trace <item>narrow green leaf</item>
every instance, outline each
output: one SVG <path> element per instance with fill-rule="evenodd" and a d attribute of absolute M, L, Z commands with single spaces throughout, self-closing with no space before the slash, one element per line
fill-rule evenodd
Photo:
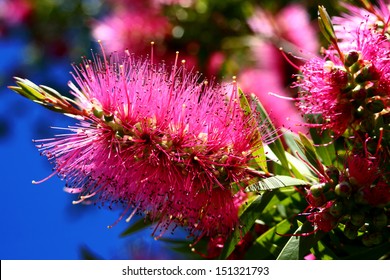
<path fill-rule="evenodd" d="M 302 236 L 297 236 L 301 231 L 301 225 L 294 233 L 294 235 L 290 237 L 288 241 L 283 248 L 277 258 L 279 260 L 299 260 L 300 250 L 299 251 L 300 237 Z"/>
<path fill-rule="evenodd" d="M 315 259 L 326 260 L 335 260 L 339 259 L 335 253 L 323 242 L 321 240 L 316 244 L 315 244 L 311 250 L 312 254 L 317 258 Z"/>
<path fill-rule="evenodd" d="M 275 133 L 275 139 L 272 143 L 268 144 L 269 147 L 277 157 L 279 160 L 281 164 L 281 166 L 287 170 L 289 169 L 289 164 L 286 157 L 284 148 L 281 140 L 280 137 L 276 137 L 277 130 L 273 124 L 272 121 L 269 116 L 265 109 L 257 97 L 253 94 L 252 93 L 251 98 L 252 102 L 255 102 L 256 106 L 256 110 L 260 115 L 261 120 L 268 126 L 268 130 L 272 133 Z"/>
<path fill-rule="evenodd" d="M 298 222 L 299 228 L 295 231 L 281 251 L 277 259 L 282 260 L 296 260 L 303 259 L 306 255 L 310 253 L 311 248 L 316 244 L 317 244 L 320 239 L 324 237 L 325 233 L 321 231 L 316 232 L 312 234 L 313 227 L 310 222 L 306 221 L 302 224 L 299 220 Z"/>
<path fill-rule="evenodd" d="M 232 253 L 234 249 L 237 244 L 241 239 L 251 228 L 259 217 L 270 201 L 275 194 L 272 192 L 266 192 L 263 194 L 258 196 L 253 200 L 250 203 L 242 212 L 239 217 L 241 228 L 235 230 L 232 235 L 227 241 L 224 246 L 223 250 L 220 257 L 221 259 L 225 259 Z"/>
<path fill-rule="evenodd" d="M 45 99 L 45 95 L 41 93 L 42 91 L 39 87 L 30 81 L 25 79 L 21 79 L 19 78 L 16 82 L 16 83 L 21 89 L 24 93 L 23 95 L 28 98 L 32 100 L 43 100 Z"/>
<path fill-rule="evenodd" d="M 276 259 L 283 247 L 289 239 L 285 234 L 292 230 L 293 224 L 286 219 L 285 219 L 280 222 L 274 226 L 267 230 L 267 231 L 257 238 L 253 245 L 249 248 L 245 257 L 249 259 Z"/>
<path fill-rule="evenodd" d="M 262 137 L 260 133 L 260 131 L 258 131 L 256 136 L 255 134 L 256 141 L 258 144 L 253 153 L 252 153 L 257 164 L 264 172 L 268 172 L 267 165 L 266 154 L 265 156 L 264 147 L 262 141 Z M 245 115 L 248 116 L 253 113 L 250 105 L 245 95 L 242 91 L 243 90 L 239 89 L 239 93 L 240 105 L 243 110 Z M 257 124 L 253 118 L 249 123 L 250 126 L 257 126 Z"/>
<path fill-rule="evenodd" d="M 330 144 L 333 140 L 326 131 L 322 132 L 320 136 L 318 130 L 314 129 L 310 129 L 310 134 L 314 144 L 316 145 L 315 148 L 317 153 L 321 159 L 323 163 L 327 166 L 331 166 L 336 164 L 337 157 L 336 156 L 335 146 L 331 144 Z"/>
<path fill-rule="evenodd" d="M 125 237 L 135 233 L 136 232 L 144 229 L 148 227 L 153 224 L 152 222 L 146 219 L 139 219 L 128 227 L 125 231 L 120 234 L 120 237 Z"/>
<path fill-rule="evenodd" d="M 281 175 L 276 175 L 268 178 L 260 179 L 260 181 L 253 184 L 247 187 L 246 187 L 245 191 L 248 192 L 252 192 L 277 189 L 285 187 L 303 185 L 307 185 L 311 184 L 306 181 L 295 178 L 289 176 Z"/>
<path fill-rule="evenodd" d="M 337 38 L 334 31 L 333 25 L 329 16 L 324 6 L 318 6 L 318 18 L 319 26 L 320 30 L 324 36 L 330 43 L 334 43 L 337 42 Z"/>
<path fill-rule="evenodd" d="M 86 246 L 82 246 L 80 249 L 80 258 L 83 260 L 103 260 L 103 258 L 95 253 L 89 248 Z"/>
<path fill-rule="evenodd" d="M 309 163 L 315 168 L 322 173 L 324 172 L 324 168 L 320 158 L 319 157 L 314 146 L 310 140 L 303 134 L 299 133 L 300 142 L 296 142 L 298 145 L 303 151 Z"/>

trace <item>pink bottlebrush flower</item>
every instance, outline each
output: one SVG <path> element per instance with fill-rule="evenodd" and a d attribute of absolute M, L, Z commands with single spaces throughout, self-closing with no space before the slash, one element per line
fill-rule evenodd
<path fill-rule="evenodd" d="M 341 69 L 338 69 L 332 65 L 330 69 L 327 68 L 328 63 L 326 58 L 313 58 L 300 68 L 301 70 L 303 78 L 299 78 L 295 85 L 299 86 L 300 98 L 302 101 L 297 103 L 299 109 L 305 114 L 321 115 L 324 122 L 322 126 L 323 129 L 329 128 L 333 130 L 336 135 L 341 135 L 348 126 L 351 121 L 352 115 L 352 107 L 348 99 L 343 98 L 342 91 L 347 85 L 348 82 L 347 73 Z"/>
<path fill-rule="evenodd" d="M 253 56 L 254 67 L 245 69 L 238 75 L 240 84 L 245 92 L 253 92 L 259 99 L 275 121 L 275 125 L 279 127 L 283 126 L 295 131 L 304 131 L 301 125 L 303 120 L 294 104 L 288 100 L 269 95 L 269 91 L 285 97 L 291 97 L 293 94 L 286 89 L 286 85 L 290 82 L 288 72 L 292 73 L 291 67 L 285 58 L 280 52 L 279 47 L 283 47 L 291 51 L 297 51 L 304 50 L 305 52 L 314 53 L 318 51 L 319 46 L 315 31 L 312 25 L 308 14 L 304 6 L 297 4 L 292 4 L 283 8 L 275 15 L 259 8 L 256 9 L 253 15 L 249 18 L 248 23 L 255 35 L 251 43 L 251 48 Z"/>
<path fill-rule="evenodd" d="M 311 23 L 309 15 L 305 7 L 299 4 L 290 4 L 283 8 L 275 16 L 262 9 L 257 8 L 251 18 L 249 18 L 248 23 L 251 28 L 255 33 L 268 39 L 273 38 L 273 40 L 284 40 L 291 43 L 297 48 L 306 52 L 315 53 L 319 50 L 319 45 L 315 29 Z M 271 57 L 267 59 L 274 59 Z"/>
<path fill-rule="evenodd" d="M 104 19 L 94 22 L 92 29 L 92 35 L 96 40 L 100 40 L 105 44 L 107 51 L 112 52 L 130 48 L 133 52 L 146 54 L 150 52 L 149 43 L 153 41 L 157 43 L 161 42 L 168 36 L 170 36 L 172 28 L 167 18 L 160 14 L 159 10 L 151 9 L 141 6 L 134 5 L 128 6 L 124 9 L 118 9 Z M 163 44 L 156 44 L 162 47 L 156 48 L 157 54 L 164 53 Z"/>
<path fill-rule="evenodd" d="M 325 207 L 321 209 L 319 210 L 321 211 L 312 212 L 307 218 L 307 220 L 313 224 L 316 228 L 316 230 L 321 230 L 325 232 L 329 232 L 330 231 L 336 227 L 338 222 L 338 218 L 334 217 L 329 211 L 329 207 Z"/>
<path fill-rule="evenodd" d="M 67 182 L 66 190 L 71 193 L 81 193 L 79 203 L 86 200 L 99 201 L 108 206 L 123 205 L 127 210 L 134 209 L 129 218 L 136 213 L 146 214 L 159 224 L 155 227 L 163 232 L 172 226 L 179 225 L 186 226 L 191 234 L 201 236 L 227 235 L 237 226 L 240 195 L 233 192 L 231 185 L 256 177 L 248 167 L 248 162 L 253 159 L 252 153 L 260 143 L 258 127 L 253 116 L 246 116 L 239 105 L 237 87 L 199 83 L 199 76 L 187 71 L 184 67 L 175 66 L 170 71 L 165 65 L 157 66 L 146 60 L 137 60 L 127 52 L 123 58 L 118 53 L 102 60 L 95 56 L 92 61 L 85 59 L 81 65 L 75 67 L 74 77 L 77 85 L 70 83 L 71 92 L 76 98 L 75 104 L 77 108 L 66 109 L 72 115 L 81 120 L 79 124 L 68 128 L 69 133 L 45 140 L 39 146 L 45 156 L 55 164 L 55 173 Z"/>
<path fill-rule="evenodd" d="M 388 0 L 378 0 L 378 6 L 375 6 L 367 1 L 365 4 L 365 7 L 358 7 L 358 6 L 343 2 L 340 4 L 347 10 L 339 16 L 336 16 L 331 19 L 334 25 L 334 29 L 339 40 L 346 44 L 353 38 L 355 33 L 357 29 L 370 29 L 374 31 L 387 32 L 390 22 L 390 12 Z"/>
<path fill-rule="evenodd" d="M 380 176 L 379 163 L 378 159 L 370 159 L 365 156 L 359 154 L 355 154 L 348 157 L 347 159 L 348 173 L 349 179 L 352 183 L 358 187 L 364 187 L 369 186 Z"/>
<path fill-rule="evenodd" d="M 301 67 L 301 74 L 295 84 L 299 89 L 300 97 L 297 105 L 302 112 L 307 115 L 316 115 L 320 117 L 321 123 L 311 125 L 332 130 L 336 136 L 340 136 L 349 126 L 353 128 L 357 125 L 369 114 L 380 112 L 383 108 L 378 106 L 374 108 L 371 97 L 375 99 L 376 104 L 381 103 L 383 105 L 388 103 L 387 93 L 390 89 L 390 65 L 389 61 L 390 52 L 387 46 L 387 39 L 381 34 L 367 30 L 357 30 L 353 41 L 346 45 L 342 45 L 337 53 L 331 46 L 325 53 L 324 58 L 316 57 L 309 60 Z"/>
<path fill-rule="evenodd" d="M 6 25 L 10 25 L 10 26 L 14 25 L 19 24 L 26 20 L 31 13 L 33 9 L 33 4 L 28 0 L 4 0 L 0 1 L 0 21 L 4 21 Z"/>
<path fill-rule="evenodd" d="M 390 187 L 388 182 L 380 181 L 370 186 L 367 186 L 362 189 L 362 196 L 365 201 L 370 205 L 376 207 L 384 207 L 390 203 Z"/>
<path fill-rule="evenodd" d="M 255 69 L 245 69 L 239 76 L 239 83 L 242 90 L 247 93 L 254 93 L 259 99 L 264 107 L 269 113 L 272 120 L 277 127 L 283 127 L 295 132 L 306 130 L 302 126 L 303 120 L 298 111 L 291 100 L 287 100 L 270 94 L 271 93 L 276 93 L 285 97 L 289 96 L 287 90 L 283 87 L 278 74 L 273 71 L 253 68 Z"/>

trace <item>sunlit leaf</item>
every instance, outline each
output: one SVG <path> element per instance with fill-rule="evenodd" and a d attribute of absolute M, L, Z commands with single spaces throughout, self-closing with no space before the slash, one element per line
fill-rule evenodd
<path fill-rule="evenodd" d="M 257 182 L 247 187 L 246 187 L 245 191 L 248 192 L 262 191 L 267 190 L 271 190 L 292 186 L 304 185 L 308 185 L 311 184 L 306 181 L 295 178 L 289 176 L 281 175 L 277 175 L 267 178 L 259 179 L 261 180 Z"/>
<path fill-rule="evenodd" d="M 320 158 L 319 157 L 313 144 L 304 134 L 300 133 L 299 134 L 300 141 L 295 140 L 298 145 L 302 150 L 307 160 L 311 165 L 313 167 L 322 173 L 324 173 L 324 167 Z"/>
<path fill-rule="evenodd" d="M 302 224 L 299 220 L 298 223 L 299 227 L 286 243 L 279 255 L 277 259 L 282 260 L 296 260 L 303 259 L 306 255 L 310 253 L 310 249 L 326 234 L 321 231 L 313 232 L 313 228 L 310 222 L 306 221 Z"/>
<path fill-rule="evenodd" d="M 318 9 L 318 21 L 320 30 L 326 39 L 331 43 L 337 42 L 337 38 L 330 17 L 327 12 L 324 6 L 319 6 Z"/>
<path fill-rule="evenodd" d="M 248 251 L 245 258 L 252 259 L 276 259 L 283 247 L 285 243 L 289 240 L 289 236 L 285 235 L 292 230 L 294 230 L 294 226 L 291 222 L 285 219 L 280 222 L 274 226 L 269 229 L 264 233 L 256 239 L 252 247 Z"/>
<path fill-rule="evenodd" d="M 272 143 L 268 144 L 269 147 L 280 161 L 281 166 L 287 170 L 289 169 L 289 165 L 285 154 L 285 150 L 282 143 L 280 138 L 279 137 L 275 137 L 276 138 Z M 276 136 L 277 130 L 273 124 L 267 112 L 261 103 L 258 99 L 253 93 L 251 96 L 252 102 L 256 103 L 256 110 L 260 115 L 261 120 L 268 126 L 268 130 L 273 133 L 275 133 L 275 136 Z"/>
<path fill-rule="evenodd" d="M 257 164 L 264 172 L 268 172 L 267 165 L 266 156 L 264 151 L 264 147 L 262 141 L 262 137 L 259 130 L 258 130 L 256 136 L 255 134 L 256 142 L 258 143 L 253 152 L 253 155 L 255 160 Z M 243 110 L 245 115 L 248 116 L 252 114 L 252 110 L 250 105 L 245 95 L 240 88 L 239 93 L 240 105 Z M 253 126 L 257 126 L 256 120 L 254 119 L 250 119 L 248 125 Z"/>
<path fill-rule="evenodd" d="M 257 219 L 258 219 L 262 212 L 267 206 L 274 195 L 274 192 L 266 192 L 263 194 L 258 196 L 253 200 L 250 203 L 241 213 L 239 219 L 242 226 L 234 231 L 232 235 L 225 244 L 222 252 L 220 258 L 225 259 L 232 253 L 237 244 L 241 239 L 252 227 Z"/>

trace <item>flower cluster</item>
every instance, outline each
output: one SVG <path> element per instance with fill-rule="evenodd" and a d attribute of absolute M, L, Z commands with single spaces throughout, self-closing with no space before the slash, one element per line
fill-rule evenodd
<path fill-rule="evenodd" d="M 351 16 L 337 17 L 335 30 L 326 17 L 321 19 L 331 46 L 323 52 L 323 57 L 310 58 L 301 68 L 301 74 L 294 85 L 299 88 L 300 95 L 297 104 L 300 109 L 311 121 L 308 125 L 313 128 L 317 128 L 323 133 L 330 133 L 334 140 L 342 142 L 346 151 L 343 168 L 329 166 L 322 172 L 317 170 L 321 183 L 306 189 L 305 195 L 309 205 L 308 220 L 321 230 L 328 232 L 340 224 L 344 224 L 344 233 L 347 238 L 354 239 L 361 236 L 362 243 L 368 246 L 380 244 L 388 234 L 387 221 L 389 217 L 388 208 L 390 203 L 389 166 L 388 162 L 389 156 L 390 101 L 389 97 L 390 87 L 390 47 L 388 37 L 384 35 L 387 31 L 389 9 L 382 1 L 379 8 L 373 7 L 368 11 L 354 7 Z M 382 24 L 372 22 L 373 13 L 377 15 L 375 20 L 382 20 Z M 360 21 L 355 18 L 361 15 Z"/>
<path fill-rule="evenodd" d="M 180 67 L 174 65 L 171 71 L 164 65 L 153 65 L 152 59 L 138 60 L 127 52 L 122 56 L 116 53 L 109 57 L 94 56 L 93 61 L 85 59 L 82 64 L 74 66 L 75 71 L 73 75 L 77 85 L 70 83 L 71 92 L 76 99 L 71 101 L 57 94 L 47 95 L 47 90 L 34 95 L 41 98 L 38 102 L 53 109 L 80 119 L 80 123 L 67 129 L 70 133 L 63 134 L 51 139 L 39 140 L 39 148 L 46 157 L 55 164 L 55 173 L 67 182 L 66 190 L 71 193 L 80 193 L 80 199 L 76 203 L 88 200 L 98 201 L 111 207 L 118 204 L 124 205 L 126 212 L 134 209 L 129 218 L 138 213 L 146 215 L 153 221 L 159 223 L 157 227 L 162 233 L 178 225 L 187 227 L 191 235 L 198 236 L 228 235 L 238 224 L 238 208 L 242 202 L 239 190 L 242 183 L 259 175 L 247 165 L 254 159 L 253 153 L 262 142 L 256 117 L 245 113 L 241 108 L 236 85 L 213 85 L 207 81 L 199 82 L 199 75 L 187 71 L 184 65 Z"/>

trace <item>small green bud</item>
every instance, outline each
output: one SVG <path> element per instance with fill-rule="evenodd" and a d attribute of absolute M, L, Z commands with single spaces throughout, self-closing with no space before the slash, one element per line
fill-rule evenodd
<path fill-rule="evenodd" d="M 93 110 L 93 112 L 94 116 L 100 119 L 101 119 L 101 118 L 103 115 L 103 111 L 101 110 L 99 110 L 94 107 Z"/>
<path fill-rule="evenodd" d="M 357 74 L 355 78 L 355 81 L 358 83 L 363 83 L 367 81 L 374 81 L 378 79 L 379 78 L 377 69 L 372 65 L 370 64 L 365 66 L 357 72 Z"/>
<path fill-rule="evenodd" d="M 356 51 L 349 51 L 345 57 L 345 59 L 344 63 L 346 67 L 350 67 L 351 66 L 359 60 L 359 56 L 360 56 L 358 52 Z"/>
<path fill-rule="evenodd" d="M 362 242 L 365 246 L 370 247 L 375 245 L 379 245 L 383 240 L 383 236 L 382 233 L 378 232 L 373 232 L 375 233 L 370 233 L 364 234 L 362 238 Z"/>
<path fill-rule="evenodd" d="M 114 120 L 114 115 L 104 115 L 104 121 L 106 122 L 110 122 Z"/>
<path fill-rule="evenodd" d="M 385 107 L 383 101 L 379 98 L 375 97 L 371 97 L 366 100 L 366 108 L 373 113 L 377 113 L 381 112 L 384 108 Z"/>
<path fill-rule="evenodd" d="M 344 208 L 342 203 L 340 201 L 336 201 L 330 206 L 329 210 L 330 214 L 335 217 L 339 217 L 341 216 L 343 212 L 343 208 Z"/>
<path fill-rule="evenodd" d="M 335 190 L 336 195 L 340 196 L 341 197 L 347 197 L 351 194 L 352 190 L 352 188 L 349 182 L 344 181 L 336 185 Z"/>
<path fill-rule="evenodd" d="M 372 218 L 373 226 L 377 229 L 381 229 L 387 226 L 388 219 L 386 214 L 383 212 L 376 215 Z"/>
<path fill-rule="evenodd" d="M 318 185 L 314 185 L 310 187 L 310 191 L 313 196 L 316 197 L 320 197 L 323 193 L 323 185 L 325 184 L 316 184 Z"/>
<path fill-rule="evenodd" d="M 333 182 L 333 186 L 337 185 L 339 181 L 339 170 L 335 167 L 333 166 L 331 166 L 327 168 L 325 172 L 326 172 L 326 173 Z"/>
<path fill-rule="evenodd" d="M 364 196 L 364 193 L 360 190 L 356 192 L 353 197 L 354 202 L 358 204 L 362 204 L 366 205 L 368 203 Z"/>
<path fill-rule="evenodd" d="M 365 221 L 365 216 L 364 214 L 360 212 L 355 212 L 357 213 L 352 213 L 350 218 L 351 224 L 353 224 L 355 226 L 359 227 L 363 225 Z"/>
<path fill-rule="evenodd" d="M 343 233 L 347 238 L 352 240 L 357 238 L 358 234 L 358 227 L 351 225 L 353 224 L 347 223 L 345 226 Z"/>

